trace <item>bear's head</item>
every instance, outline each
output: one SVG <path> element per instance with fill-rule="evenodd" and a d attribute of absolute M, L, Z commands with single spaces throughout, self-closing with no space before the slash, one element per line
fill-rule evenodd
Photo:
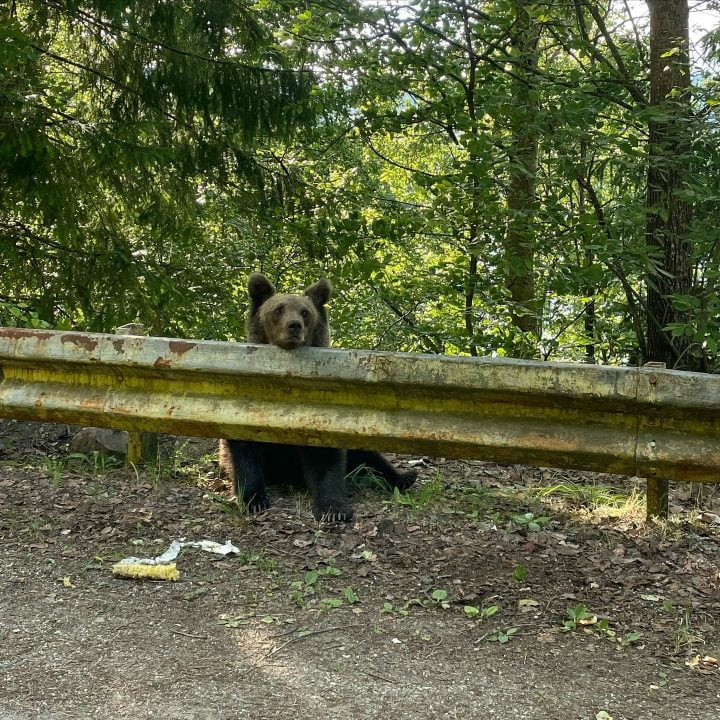
<path fill-rule="evenodd" d="M 325 305 L 331 294 L 331 283 L 324 278 L 305 289 L 303 295 L 291 294 L 277 294 L 273 285 L 263 274 L 255 273 L 249 277 L 248 287 L 250 306 L 247 321 L 247 338 L 249 342 L 276 345 L 284 349 L 289 350 L 304 346 L 327 347 L 330 341 Z"/>

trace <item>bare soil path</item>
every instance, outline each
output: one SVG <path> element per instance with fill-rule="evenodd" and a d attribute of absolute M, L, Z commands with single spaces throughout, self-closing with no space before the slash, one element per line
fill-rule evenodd
<path fill-rule="evenodd" d="M 312 520 L 307 496 L 275 490 L 271 511 L 252 519 L 236 512 L 219 487 L 210 441 L 165 439 L 167 459 L 156 468 L 134 473 L 99 457 L 67 458 L 67 427 L 0 422 L 0 720 L 104 718 L 202 720 L 319 718 L 356 719 L 492 718 L 496 720 L 718 720 L 720 708 L 720 528 L 711 524 L 711 513 L 720 514 L 718 489 L 674 488 L 670 523 L 645 524 L 638 480 L 481 463 L 426 460 L 421 467 L 421 484 L 402 497 L 360 488 L 355 498 L 356 520 L 351 526 L 320 526 Z M 179 582 L 138 582 L 114 578 L 110 566 L 127 555 L 155 556 L 178 538 L 232 540 L 242 554 L 222 559 L 197 550 L 184 550 L 178 561 Z"/>

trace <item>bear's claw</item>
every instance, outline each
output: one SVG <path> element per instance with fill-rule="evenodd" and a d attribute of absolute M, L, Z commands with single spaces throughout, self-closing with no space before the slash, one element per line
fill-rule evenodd
<path fill-rule="evenodd" d="M 349 522 L 352 518 L 354 514 L 352 508 L 344 504 L 336 503 L 322 508 L 316 506 L 313 510 L 313 515 L 318 522 L 325 522 L 329 523 L 336 522 Z"/>
<path fill-rule="evenodd" d="M 253 495 L 250 499 L 245 501 L 247 509 L 250 514 L 258 514 L 267 511 L 271 504 L 268 497 L 265 493 Z"/>

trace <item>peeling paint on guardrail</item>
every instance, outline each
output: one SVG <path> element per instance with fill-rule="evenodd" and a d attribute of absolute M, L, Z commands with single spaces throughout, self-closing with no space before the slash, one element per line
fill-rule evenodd
<path fill-rule="evenodd" d="M 531 361 L 312 348 L 285 351 L 277 347 L 210 341 L 0 328 L 0 417 L 101 426 L 129 430 L 382 450 L 609 472 L 667 480 L 709 482 L 720 481 L 720 376 L 647 368 L 630 368 Z M 662 513 L 663 507 L 649 507 L 649 512 Z"/>

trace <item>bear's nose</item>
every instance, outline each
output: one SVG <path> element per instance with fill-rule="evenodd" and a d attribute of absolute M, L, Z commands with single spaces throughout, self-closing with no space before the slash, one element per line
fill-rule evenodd
<path fill-rule="evenodd" d="M 302 323 L 298 321 L 293 321 L 288 324 L 288 329 L 291 331 L 295 332 L 299 332 L 302 328 Z"/>

